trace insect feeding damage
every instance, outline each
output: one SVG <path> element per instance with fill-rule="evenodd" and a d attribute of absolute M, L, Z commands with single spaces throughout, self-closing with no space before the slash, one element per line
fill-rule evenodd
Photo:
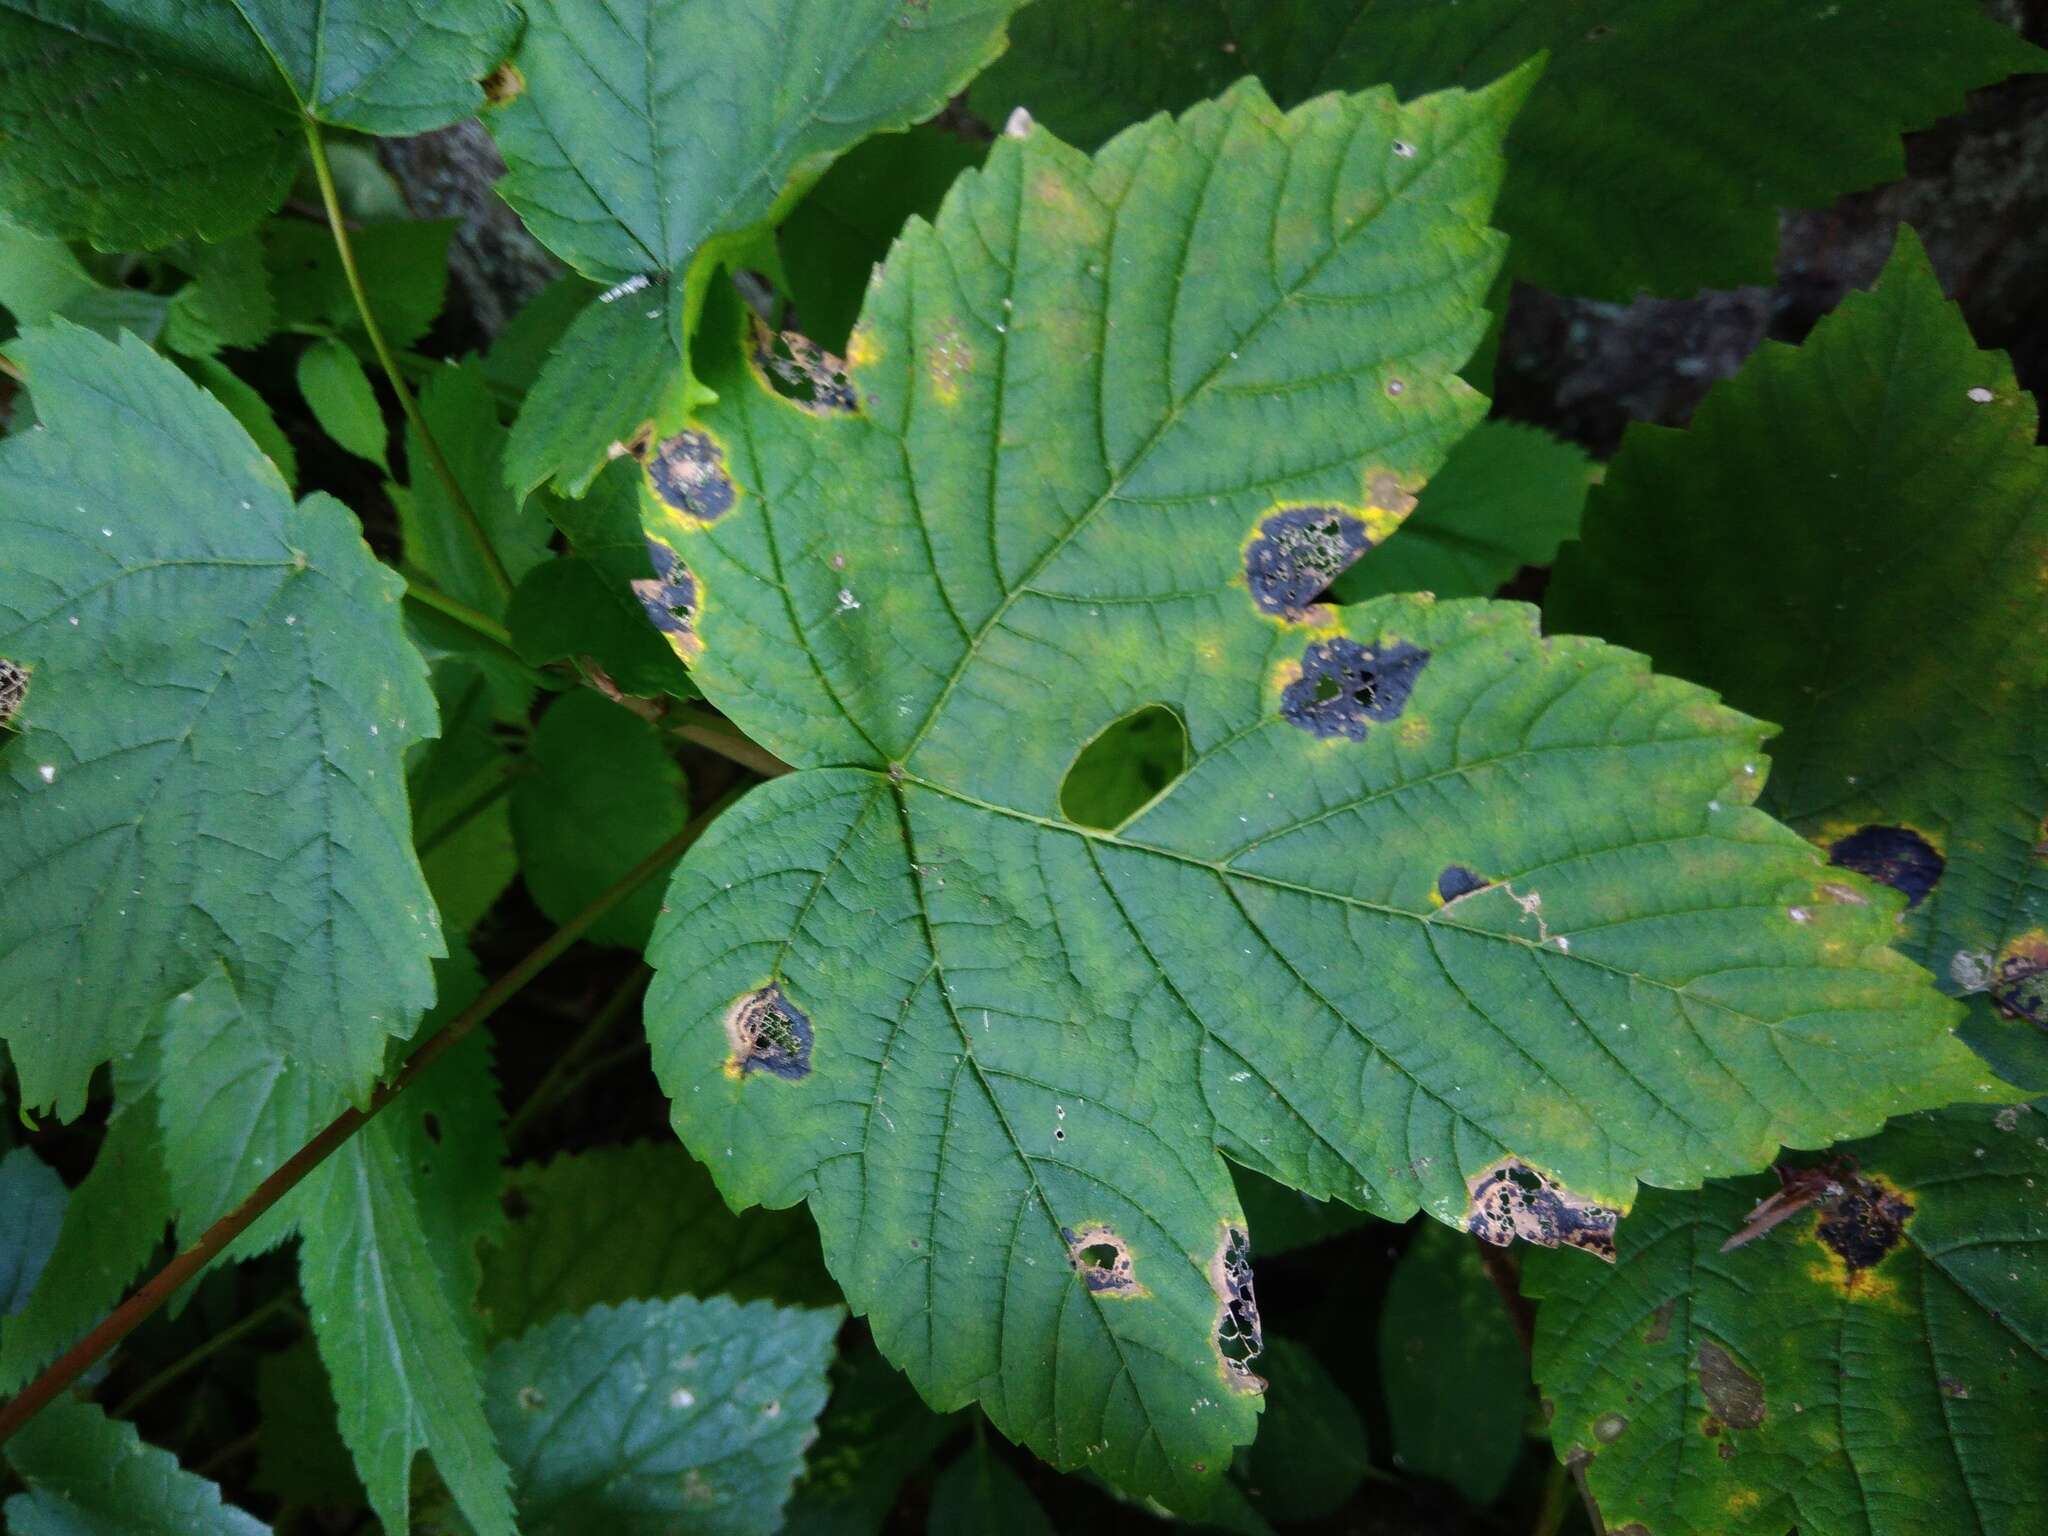
<path fill-rule="evenodd" d="M 686 664 L 694 660 L 704 649 L 696 630 L 699 602 L 697 580 L 666 543 L 649 537 L 646 542 L 655 577 L 633 581 L 630 586 L 652 622 Z"/>
<path fill-rule="evenodd" d="M 1254 603 L 1262 613 L 1301 623 L 1339 575 L 1372 546 L 1365 521 L 1340 506 L 1300 506 L 1276 512 L 1263 519 L 1246 551 L 1246 578 Z"/>
<path fill-rule="evenodd" d="M 1371 648 L 1345 636 L 1311 642 L 1303 654 L 1300 675 L 1283 690 L 1280 712 L 1284 719 L 1320 738 L 1344 737 L 1354 741 L 1364 741 L 1369 723 L 1390 721 L 1400 716 L 1431 653 L 1398 639 Z"/>
<path fill-rule="evenodd" d="M 1263 1351 L 1262 1327 L 1255 1294 L 1247 1231 L 1225 1223 L 1222 1238 L 1210 1264 L 1210 1282 L 1219 1302 L 1213 1339 L 1227 1380 L 1242 1391 L 1262 1392 L 1267 1384 L 1250 1368 Z"/>
<path fill-rule="evenodd" d="M 1128 1245 L 1108 1226 L 1098 1223 L 1077 1229 L 1063 1227 L 1060 1232 L 1068 1247 L 1070 1264 L 1079 1275 L 1086 1289 L 1092 1294 L 1132 1298 L 1144 1297 L 1150 1293 L 1136 1280 L 1133 1261 Z"/>
<path fill-rule="evenodd" d="M 810 1075 L 813 1032 L 809 1017 L 788 1000 L 778 984 L 772 983 L 736 999 L 725 1013 L 724 1026 L 731 1050 L 725 1067 L 728 1076 L 739 1078 L 759 1070 L 787 1080 L 796 1081 Z"/>
<path fill-rule="evenodd" d="M 1909 909 L 1918 905 L 1933 888 L 1945 869 L 1945 857 L 1920 833 L 1903 826 L 1870 825 L 1859 829 L 1834 842 L 1828 849 L 1829 864 L 1849 869 L 1898 890 L 1906 896 Z"/>
<path fill-rule="evenodd" d="M 0 729 L 10 725 L 27 695 L 29 683 L 29 673 L 27 669 L 8 659 L 0 658 Z"/>
<path fill-rule="evenodd" d="M 821 416 L 855 413 L 859 401 L 850 381 L 847 362 L 794 331 L 775 331 L 755 316 L 751 316 L 751 359 L 764 385 L 773 393 L 808 413 Z"/>
<path fill-rule="evenodd" d="M 1468 1181 L 1467 1231 L 1496 1246 L 1506 1246 L 1517 1238 L 1549 1247 L 1566 1246 L 1579 1248 L 1611 1262 L 1615 1259 L 1614 1233 L 1620 1214 L 1617 1209 L 1588 1200 L 1511 1156 L 1487 1167 Z"/>
<path fill-rule="evenodd" d="M 698 428 L 688 428 L 659 442 L 645 461 L 646 472 L 658 497 L 668 507 L 699 524 L 710 525 L 731 510 L 736 500 L 736 488 L 726 468 L 724 449 L 710 433 Z"/>

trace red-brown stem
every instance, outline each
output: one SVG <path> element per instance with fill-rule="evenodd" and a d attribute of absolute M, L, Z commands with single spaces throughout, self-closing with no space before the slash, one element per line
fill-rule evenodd
<path fill-rule="evenodd" d="M 688 848 L 723 808 L 722 803 L 701 814 L 490 985 L 478 998 L 410 1056 L 396 1078 L 376 1090 L 366 1108 L 346 1110 L 262 1181 L 239 1205 L 211 1225 L 191 1247 L 184 1250 L 0 1409 L 0 1444 L 9 1438 L 205 1268 L 227 1246 L 399 1094 L 571 946 L 597 920 Z"/>

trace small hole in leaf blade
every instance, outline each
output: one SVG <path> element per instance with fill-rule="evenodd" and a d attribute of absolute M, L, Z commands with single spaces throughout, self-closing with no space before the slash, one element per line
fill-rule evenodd
<path fill-rule="evenodd" d="M 1188 760 L 1188 736 L 1180 716 L 1162 705 L 1148 705 L 1111 723 L 1081 750 L 1062 782 L 1059 799 L 1063 816 L 1080 825 L 1108 830 L 1121 825 L 1152 800 L 1185 771 Z"/>

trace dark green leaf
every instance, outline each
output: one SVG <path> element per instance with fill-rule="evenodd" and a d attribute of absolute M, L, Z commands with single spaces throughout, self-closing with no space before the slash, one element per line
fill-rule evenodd
<path fill-rule="evenodd" d="M 310 1339 L 303 1339 L 288 1349 L 263 1356 L 256 1369 L 258 1437 L 251 1487 L 290 1503 L 341 1506 L 362 1503 L 363 1492 L 348 1451 L 339 1436 L 336 1409 L 323 1366 Z"/>
<path fill-rule="evenodd" d="M 992 1450 L 989 1436 L 977 1434 L 965 1451 L 939 1474 L 934 1485 L 926 1530 L 929 1536 L 1053 1536 L 1054 1528 L 1020 1476 Z"/>
<path fill-rule="evenodd" d="M 1368 1224 L 1372 1218 L 1349 1205 L 1333 1200 L 1318 1200 L 1247 1169 L 1232 1168 L 1232 1175 L 1247 1221 L 1254 1250 L 1263 1257 L 1307 1247 Z"/>
<path fill-rule="evenodd" d="M 679 657 L 650 621 L 645 607 L 629 588 L 611 580 L 596 563 L 573 555 L 541 564 L 527 575 L 515 592 L 506 618 L 517 650 L 526 661 L 537 666 L 566 659 L 588 657 L 625 693 L 649 696 L 672 694 L 689 698 L 697 694 Z"/>
<path fill-rule="evenodd" d="M 331 0 L 313 7 L 287 0 L 202 0 L 169 8 L 139 0 L 14 0 L 0 10 L 0 71 L 13 85 L 0 104 L 0 203 L 12 216 L 46 232 L 87 239 L 103 249 L 158 246 L 190 233 L 213 241 L 246 230 L 281 201 L 303 148 L 301 118 L 372 133 L 410 135 L 450 123 L 482 105 L 477 80 L 501 58 L 517 31 L 517 13 L 505 0 Z"/>
<path fill-rule="evenodd" d="M 1419 492 L 1415 509 L 1393 537 L 1363 555 L 1331 588 L 1334 601 L 1355 602 L 1390 593 L 1429 591 L 1440 597 L 1489 597 L 1522 567 L 1549 565 L 1562 541 L 1575 535 L 1594 469 L 1582 450 L 1536 429 L 1499 420 L 1482 423 L 1453 449 L 1441 470 Z"/>
<path fill-rule="evenodd" d="M 222 404 L 277 469 L 288 489 L 295 489 L 298 475 L 295 451 L 277 423 L 269 405 L 261 395 L 218 357 L 186 357 L 181 360 L 181 367 Z"/>
<path fill-rule="evenodd" d="M 514 582 L 547 558 L 550 530 L 544 508 L 530 496 L 509 490 L 504 473 L 506 433 L 480 363 L 441 366 L 428 375 L 418 394 L 419 409 L 478 522 Z M 407 561 L 421 570 L 443 593 L 487 614 L 502 617 L 511 596 L 490 572 L 480 545 L 478 531 L 457 507 L 430 461 L 417 429 L 407 426 L 407 462 L 411 472 L 410 493 L 398 502 Z"/>
<path fill-rule="evenodd" d="M 962 170 L 981 164 L 987 146 L 929 122 L 899 134 L 882 135 L 857 146 L 835 162 L 781 225 L 778 241 L 800 330 L 832 352 L 843 351 L 873 272 L 910 219 L 934 217 L 943 196 Z"/>
<path fill-rule="evenodd" d="M 572 274 L 559 278 L 522 306 L 492 343 L 483 360 L 484 373 L 494 390 L 505 396 L 522 397 L 532 388 L 549 354 L 578 315 L 592 302 L 597 290 L 585 280 Z"/>
<path fill-rule="evenodd" d="M 488 912 L 512 881 L 518 865 L 510 826 L 509 791 L 516 764 L 495 731 L 496 700 L 489 677 L 472 661 L 457 658 L 442 661 L 434 667 L 434 682 L 443 722 L 441 738 L 415 748 L 407 773 L 421 863 L 445 927 L 468 932 Z"/>
<path fill-rule="evenodd" d="M 107 287 L 95 279 L 62 240 L 34 233 L 0 221 L 0 302 L 21 330 L 62 317 L 112 339 L 125 330 L 153 343 L 164 328 L 168 301 L 160 295 L 123 287 Z"/>
<path fill-rule="evenodd" d="M 1235 0 L 1177 6 L 1131 0 L 1040 0 L 1018 16 L 1015 47 L 973 86 L 969 100 L 994 124 L 1020 103 L 1057 131 L 1089 147 L 1158 109 L 1179 110 L 1251 72 L 1284 104 L 1386 82 L 1405 94 L 1492 81 L 1543 52 L 1546 72 L 1507 145 L 1511 169 L 1499 206 L 1516 276 L 1548 288 L 1612 298 L 1772 280 L 1779 205 L 1824 206 L 1842 193 L 1898 178 L 1906 170 L 1899 135 L 1962 108 L 1968 90 L 2044 66 L 2044 57 L 1968 0 L 1881 0 L 1865 5 L 1782 4 L 1782 0 L 1638 0 L 1624 7 L 1581 0 Z"/>
<path fill-rule="evenodd" d="M 556 1314 L 631 1300 L 721 1294 L 793 1305 L 823 1305 L 838 1297 L 822 1265 L 814 1226 L 802 1212 L 730 1212 L 704 1170 L 679 1145 L 642 1143 L 565 1156 L 513 1172 L 508 1182 L 509 1199 L 520 1211 L 503 1246 L 486 1258 L 482 1301 L 496 1335 L 509 1338 Z"/>
<path fill-rule="evenodd" d="M 173 259 L 191 275 L 170 301 L 165 332 L 165 346 L 194 356 L 208 356 L 226 347 L 251 348 L 260 345 L 275 329 L 277 316 L 263 244 L 255 234 L 247 234 L 216 244 L 189 242 Z"/>
<path fill-rule="evenodd" d="M 1620 1229 L 1619 1261 L 1612 1269 L 1570 1254 L 1531 1254 L 1524 1287 L 1540 1300 L 1534 1371 L 1541 1391 L 1555 1406 L 1551 1432 L 1558 1454 L 1585 1460 L 1584 1476 L 1610 1531 L 1645 1530 L 1667 1536 L 1831 1536 L 2032 1530 L 2048 1471 L 2048 1261 L 2048 1160 L 2038 1111 L 1966 1108 L 1906 1119 L 1841 1156 L 1794 1155 L 1809 1201 L 1773 1230 L 1728 1250 L 1757 1202 L 1781 1191 L 1769 1176 L 1687 1192 L 1651 1191 Z"/>
<path fill-rule="evenodd" d="M 1766 804 L 1825 849 L 1841 877 L 1820 893 L 1819 905 L 1867 900 L 1860 873 L 1898 887 L 1908 904 L 1899 946 L 1971 1003 L 1970 1034 L 2014 1080 L 2048 1088 L 2048 828 L 2048 609 L 2041 581 L 2048 555 L 2048 454 L 2036 446 L 2037 410 L 2002 354 L 1978 352 L 1909 230 L 1873 291 L 1852 295 L 1797 349 L 1769 343 L 1737 378 L 1714 389 L 1686 432 L 1636 426 L 1589 508 L 1585 541 L 1562 552 L 1545 608 L 1550 629 L 1586 629 L 1650 653 L 1659 665 L 1707 684 L 1781 727 Z M 1791 922 L 1813 920 L 1804 900 L 1789 905 Z"/>
<path fill-rule="evenodd" d="M 1258 1365 L 1266 1380 L 1267 1404 L 1257 1439 L 1250 1450 L 1246 1475 L 1253 1505 L 1264 1517 L 1285 1522 L 1315 1520 L 1334 1513 L 1352 1496 L 1370 1466 L 1365 1428 L 1354 1405 L 1311 1352 L 1292 1340 L 1272 1339 Z"/>
<path fill-rule="evenodd" d="M 1476 1505 L 1487 1505 L 1500 1495 L 1522 1452 L 1529 1397 L 1527 1361 L 1499 1293 L 1482 1266 L 1472 1237 L 1423 1223 L 1395 1268 L 1380 1316 L 1378 1358 L 1397 1465 L 1409 1472 L 1449 1482 Z"/>
<path fill-rule="evenodd" d="M 426 333 L 445 302 L 448 268 L 447 253 L 454 220 L 396 222 L 365 225 L 351 232 L 351 244 L 375 315 L 390 344 L 400 350 L 413 346 Z M 321 225 L 279 219 L 265 229 L 265 250 L 281 324 L 323 327 L 349 334 L 360 355 L 369 356 L 368 342 L 362 339 L 360 318 L 329 232 Z"/>
<path fill-rule="evenodd" d="M 819 1424 L 819 1436 L 789 1503 L 784 1536 L 878 1536 L 907 1476 L 927 1461 L 958 1427 L 959 1417 L 933 1414 L 901 1374 L 867 1342 L 849 1343 L 832 1364 L 832 1393 Z"/>
<path fill-rule="evenodd" d="M 527 888 L 543 911 L 558 924 L 574 916 L 661 844 L 681 831 L 689 817 L 684 779 L 662 734 L 646 721 L 586 688 L 558 697 L 533 732 L 524 771 L 512 790 L 512 823 Z M 585 934 L 589 941 L 637 950 L 644 946 L 662 901 L 662 880 L 656 878 L 604 914 Z"/>
<path fill-rule="evenodd" d="M 153 1043 L 114 1064 L 115 1103 L 93 1165 L 65 1207 L 57 1239 L 34 1290 L 0 1329 L 0 1392 L 14 1392 L 114 1307 L 163 1243 L 173 1210 L 157 1123 L 156 1049 Z"/>

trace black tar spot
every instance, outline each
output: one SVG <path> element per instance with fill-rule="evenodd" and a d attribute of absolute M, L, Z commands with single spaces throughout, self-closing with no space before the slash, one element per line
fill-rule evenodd
<path fill-rule="evenodd" d="M 733 507 L 736 497 L 734 484 L 725 468 L 723 450 L 708 433 L 695 429 L 687 429 L 660 442 L 647 462 L 647 472 L 660 499 L 673 509 L 707 523 L 716 521 Z"/>
<path fill-rule="evenodd" d="M 647 546 L 655 578 L 633 582 L 631 586 L 654 626 L 666 635 L 693 638 L 697 607 L 697 588 L 694 576 L 666 545 L 657 540 L 648 539 Z"/>
<path fill-rule="evenodd" d="M 1436 884 L 1437 893 L 1441 901 L 1447 904 L 1465 895 L 1488 888 L 1491 883 L 1470 869 L 1460 865 L 1450 865 L 1440 872 Z"/>
<path fill-rule="evenodd" d="M 1338 576 L 1370 547 L 1364 522 L 1337 506 L 1291 508 L 1263 519 L 1259 534 L 1246 551 L 1246 576 L 1253 600 L 1262 613 L 1299 621 Z"/>
<path fill-rule="evenodd" d="M 1918 833 L 1902 826 L 1865 826 L 1833 843 L 1829 850 L 1829 863 L 1852 870 L 1905 893 L 1909 907 L 1918 905 L 1939 880 L 1946 866 L 1943 856 Z"/>
<path fill-rule="evenodd" d="M 1282 694 L 1281 713 L 1289 722 L 1319 737 L 1343 736 L 1358 742 L 1365 738 L 1369 721 L 1390 721 L 1401 714 L 1431 653 L 1399 640 L 1380 648 L 1368 647 L 1344 636 L 1310 643 L 1303 656 L 1300 678 L 1288 685 Z"/>
<path fill-rule="evenodd" d="M 729 1030 L 735 1049 L 735 1056 L 742 1075 L 761 1070 L 794 1082 L 810 1075 L 810 1058 L 814 1035 L 809 1017 L 788 1000 L 777 984 L 771 984 L 737 1002 L 729 1016 Z"/>
<path fill-rule="evenodd" d="M 1842 1258 L 1851 1273 L 1877 1265 L 1902 1240 L 1904 1223 L 1913 1213 L 1913 1207 L 1904 1197 L 1862 1177 L 1855 1177 L 1834 1200 L 1825 1205 L 1816 1227 L 1817 1237 Z"/>

